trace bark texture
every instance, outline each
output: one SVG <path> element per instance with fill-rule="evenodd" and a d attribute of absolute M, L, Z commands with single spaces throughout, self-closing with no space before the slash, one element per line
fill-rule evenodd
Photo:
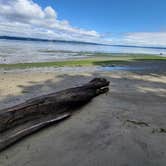
<path fill-rule="evenodd" d="M 58 92 L 34 98 L 23 103 L 7 109 L 0 111 L 0 151 L 4 149 L 10 145 L 26 136 L 33 133 L 38 130 L 44 127 L 52 124 L 67 118 L 71 115 L 71 113 L 88 102 L 93 98 L 99 95 L 108 91 L 109 81 L 103 78 L 95 78 L 88 83 L 82 86 L 68 89 Z"/>

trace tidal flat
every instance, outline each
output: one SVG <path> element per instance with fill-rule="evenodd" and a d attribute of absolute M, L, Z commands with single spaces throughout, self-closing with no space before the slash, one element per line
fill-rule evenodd
<path fill-rule="evenodd" d="M 11 166 L 15 165 L 19 166 L 26 165 L 32 166 L 51 165 L 60 165 L 64 166 L 73 164 L 80 166 L 96 165 L 100 162 L 100 165 L 127 165 L 146 166 L 165 165 L 166 161 L 166 145 L 165 133 L 166 127 L 166 123 L 165 119 L 166 115 L 166 62 L 164 57 L 150 57 L 149 55 L 148 59 L 140 57 L 136 58 L 126 57 L 116 57 L 114 60 L 105 58 L 97 60 L 94 66 L 94 59 L 80 60 L 72 65 L 69 61 L 65 62 L 59 62 L 62 64 L 50 69 L 46 64 L 47 68 L 43 67 L 36 68 L 36 65 L 27 69 L 26 65 L 22 68 L 16 65 L 9 70 L 4 69 L 1 65 L 0 76 L 0 109 L 6 108 L 20 103 L 33 97 L 54 92 L 68 88 L 78 86 L 83 84 L 95 77 L 106 77 L 110 82 L 110 91 L 106 94 L 100 96 L 94 99 L 75 113 L 71 118 L 57 125 L 54 125 L 30 136 L 7 149 L 0 154 L 0 165 L 7 166 Z M 129 67 L 122 70 L 116 69 L 118 66 L 125 67 Z M 108 67 L 111 67 L 115 70 L 108 70 Z M 134 66 L 135 70 L 129 70 Z"/>
<path fill-rule="evenodd" d="M 143 54 L 120 54 L 104 54 L 99 53 L 101 54 L 94 54 L 88 56 L 88 57 L 73 59 L 65 60 L 49 61 L 43 62 L 39 62 L 23 63 L 25 62 L 19 63 L 0 63 L 0 69 L 23 69 L 32 68 L 51 67 L 68 67 L 87 66 L 104 66 L 115 65 L 128 64 L 134 62 L 154 61 L 165 61 L 166 59 L 166 57 L 164 56 L 155 55 Z"/>

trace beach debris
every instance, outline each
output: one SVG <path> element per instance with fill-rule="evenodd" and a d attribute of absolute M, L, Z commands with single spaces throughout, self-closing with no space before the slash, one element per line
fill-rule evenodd
<path fill-rule="evenodd" d="M 153 128 L 152 133 L 166 133 L 166 129 L 164 128 Z"/>
<path fill-rule="evenodd" d="M 158 133 L 164 133 L 165 134 L 166 133 L 166 129 L 164 128 L 158 127 L 160 128 L 152 128 L 152 126 L 145 122 L 141 121 L 129 120 L 127 120 L 125 121 L 131 123 L 135 125 L 141 126 L 144 127 L 142 126 L 146 127 L 150 127 L 152 130 L 152 132 L 153 134 Z"/>
<path fill-rule="evenodd" d="M 136 125 L 149 127 L 149 124 L 145 122 L 141 121 L 129 120 L 127 120 L 125 121 L 133 124 Z"/>
<path fill-rule="evenodd" d="M 75 110 L 89 102 L 90 100 L 99 95 L 105 93 L 109 91 L 109 82 L 104 78 L 96 78 L 85 84 L 82 86 L 77 87 L 64 90 L 46 95 L 45 95 L 28 100 L 25 102 L 10 108 L 4 110 L 0 110 L 0 151 L 1 151 L 12 144 L 26 136 L 31 134 L 37 131 L 42 128 L 68 118 Z"/>

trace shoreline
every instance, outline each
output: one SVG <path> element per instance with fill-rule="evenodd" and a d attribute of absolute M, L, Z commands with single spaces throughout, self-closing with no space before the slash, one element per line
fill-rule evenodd
<path fill-rule="evenodd" d="M 64 60 L 40 62 L 36 62 L 20 63 L 8 63 L 10 64 L 5 63 L 1 63 L 0 65 L 0 69 L 5 69 L 9 70 L 14 69 L 21 69 L 32 68 L 51 67 L 56 67 L 54 68 L 61 67 L 71 67 L 90 66 L 100 66 L 119 65 L 123 65 L 137 62 L 154 61 L 166 61 L 166 57 L 153 55 L 140 55 L 142 56 L 134 55 L 130 55 L 124 56 L 126 55 L 120 56 L 112 56 L 110 57 L 106 56 L 102 57 L 101 55 L 99 56 L 93 56 L 86 58 L 85 56 L 83 59 L 79 58 L 75 59 Z"/>
<path fill-rule="evenodd" d="M 123 73 L 129 75 L 127 74 L 138 75 L 143 75 L 152 76 L 154 72 L 154 77 L 155 75 L 162 76 L 166 76 L 166 62 L 165 60 L 161 61 L 162 60 L 156 61 L 148 60 L 144 61 L 133 61 L 125 63 L 118 63 L 120 64 L 115 63 L 99 65 L 93 65 L 85 66 L 87 65 L 79 66 L 72 66 L 50 67 L 41 67 L 19 68 L 13 68 L 9 70 L 4 69 L 0 69 L 0 106 L 1 104 L 0 110 L 3 104 L 5 103 L 1 102 L 1 100 L 5 95 L 9 96 L 10 100 L 8 100 L 12 103 L 15 103 L 14 98 L 11 96 L 15 95 L 15 89 L 17 93 L 17 89 L 22 95 L 27 95 L 27 92 L 30 96 L 32 95 L 33 97 L 34 93 L 35 92 L 23 90 L 23 93 L 20 91 L 22 88 L 32 84 L 40 83 L 42 85 L 44 80 L 45 83 L 46 81 L 46 87 L 47 85 L 49 90 L 50 89 L 49 84 L 50 86 L 49 82 L 60 81 L 60 80 L 65 78 L 67 82 L 69 82 L 68 81 L 72 83 L 72 78 L 70 81 L 70 75 L 74 77 L 78 75 L 80 79 L 80 77 L 87 77 L 92 76 L 97 77 L 101 75 L 113 75 L 115 74 L 123 76 Z M 62 87 L 56 87 L 56 90 L 63 89 L 63 84 Z M 18 95 L 17 100 L 20 100 Z M 51 84 L 51 88 L 52 90 L 52 86 Z"/>

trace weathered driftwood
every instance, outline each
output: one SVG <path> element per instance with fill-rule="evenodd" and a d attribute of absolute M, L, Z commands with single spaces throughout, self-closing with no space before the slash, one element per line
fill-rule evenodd
<path fill-rule="evenodd" d="M 68 89 L 58 92 L 46 95 L 40 97 L 34 98 L 16 106 L 0 111 L 0 151 L 22 138 L 44 127 L 64 119 L 70 116 L 73 111 L 77 108 L 84 105 L 97 95 L 107 92 L 108 90 L 109 81 L 103 78 L 96 78 L 84 85 L 79 87 Z"/>

